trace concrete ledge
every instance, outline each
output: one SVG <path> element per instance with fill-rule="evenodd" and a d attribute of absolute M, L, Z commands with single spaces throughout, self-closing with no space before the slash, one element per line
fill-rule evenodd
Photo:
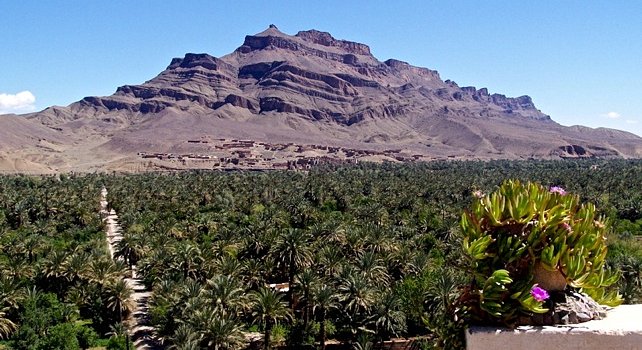
<path fill-rule="evenodd" d="M 642 350 L 642 304 L 637 305 L 623 305 L 608 311 L 607 318 L 573 325 L 555 326 L 522 326 L 513 330 L 504 328 L 482 327 L 471 327 L 466 333 L 467 350 L 529 349 L 557 349 L 572 350 L 576 349 L 587 350 L 621 349 L 626 350 L 631 349 Z"/>

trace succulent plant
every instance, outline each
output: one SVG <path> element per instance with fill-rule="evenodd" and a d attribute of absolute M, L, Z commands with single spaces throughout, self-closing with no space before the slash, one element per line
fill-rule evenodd
<path fill-rule="evenodd" d="M 473 313 L 478 317 L 509 322 L 519 316 L 548 312 L 544 304 L 549 291 L 563 290 L 567 285 L 589 295 L 601 304 L 616 305 L 622 301 L 616 290 L 608 288 L 618 280 L 618 274 L 606 269 L 605 262 L 607 252 L 606 237 L 608 223 L 603 218 L 597 217 L 595 206 L 589 202 L 580 204 L 578 195 L 567 194 L 561 187 L 546 188 L 542 185 L 511 180 L 503 183 L 496 192 L 489 195 L 477 194 L 470 210 L 462 214 L 463 249 L 472 270 L 473 283 L 466 293 L 469 300 L 473 300 Z"/>

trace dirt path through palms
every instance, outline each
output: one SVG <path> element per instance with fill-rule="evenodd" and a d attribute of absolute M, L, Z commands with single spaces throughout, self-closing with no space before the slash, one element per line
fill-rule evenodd
<path fill-rule="evenodd" d="M 136 276 L 136 266 L 133 266 L 131 273 L 131 278 L 124 278 L 125 282 L 133 291 L 132 298 L 135 303 L 135 307 L 133 311 L 132 316 L 127 322 L 129 331 L 132 336 L 132 340 L 136 349 L 140 350 L 163 349 L 158 344 L 153 333 L 153 327 L 150 326 L 150 317 L 148 311 L 148 301 L 152 291 L 147 290 L 141 279 Z M 101 213 L 107 225 L 106 232 L 106 237 L 110 254 L 113 260 L 122 260 L 122 258 L 116 258 L 115 255 L 117 243 L 122 239 L 122 233 L 115 210 L 111 209 L 108 212 L 107 189 L 103 188 L 101 192 L 101 197 L 100 201 L 101 209 Z"/>

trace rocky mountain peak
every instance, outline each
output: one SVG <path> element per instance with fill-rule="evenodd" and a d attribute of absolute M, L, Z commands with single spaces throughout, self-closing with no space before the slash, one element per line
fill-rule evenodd
<path fill-rule="evenodd" d="M 330 33 L 311 29 L 313 30 L 302 31 L 298 32 L 295 36 L 309 42 L 328 47 L 337 47 L 343 49 L 349 53 L 361 55 L 371 55 L 369 46 L 360 43 L 343 40 L 336 40 Z"/>
<path fill-rule="evenodd" d="M 274 25 L 270 25 L 267 29 L 254 35 L 246 35 L 243 45 L 239 47 L 236 51 L 242 53 L 248 53 L 257 50 L 284 49 L 291 51 L 305 52 L 309 53 L 314 52 L 318 56 L 321 52 L 326 52 L 331 55 L 335 55 L 339 54 L 372 56 L 368 46 L 360 43 L 336 39 L 329 33 L 312 29 L 313 30 L 301 31 L 293 36 L 283 33 Z"/>
<path fill-rule="evenodd" d="M 276 48 L 285 49 L 296 51 L 298 48 L 296 42 L 292 40 L 292 37 L 282 32 L 274 25 L 270 25 L 267 29 L 254 35 L 248 35 L 246 36 L 243 44 L 235 51 L 242 53 L 248 53 L 257 50 L 272 49 Z"/>
<path fill-rule="evenodd" d="M 272 24 L 270 24 L 267 29 L 261 32 L 254 35 L 252 36 L 259 37 L 267 37 L 271 36 L 278 37 L 288 37 L 290 36 L 280 31 L 276 25 Z"/>
<path fill-rule="evenodd" d="M 200 66 L 207 69 L 215 70 L 220 61 L 219 59 L 208 54 L 204 53 L 199 54 L 193 53 L 188 53 L 182 58 L 174 58 L 171 62 L 167 69 L 185 68 L 192 68 Z"/>

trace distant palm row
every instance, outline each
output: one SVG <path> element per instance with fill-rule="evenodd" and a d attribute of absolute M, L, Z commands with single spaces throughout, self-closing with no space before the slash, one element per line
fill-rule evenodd
<path fill-rule="evenodd" d="M 596 204 L 614 225 L 609 262 L 623 272 L 620 288 L 629 303 L 641 299 L 642 249 L 634 237 L 642 234 L 642 161 L 485 162 L 443 162 L 412 165 L 369 165 L 318 169 L 305 173 L 297 172 L 235 173 L 203 172 L 133 175 L 92 175 L 57 178 L 0 177 L 0 264 L 4 286 L 0 293 L 0 333 L 17 344 L 30 325 L 25 317 L 34 294 L 47 295 L 76 312 L 75 318 L 49 320 L 50 328 L 77 319 L 91 320 L 83 326 L 103 336 L 131 311 L 130 292 L 119 282 L 125 267 L 110 262 L 98 212 L 98 196 L 103 185 L 109 189 L 108 202 L 119 214 L 124 233 L 115 253 L 137 269 L 153 292 L 150 311 L 153 325 L 168 347 L 179 349 L 239 349 L 245 347 L 247 334 L 253 331 L 262 333 L 266 348 L 275 344 L 324 348 L 328 339 L 348 343 L 379 342 L 394 337 L 420 336 L 428 347 L 462 347 L 460 325 L 451 315 L 462 285 L 467 284 L 467 273 L 463 271 L 458 222 L 474 191 L 490 192 L 507 177 L 537 181 L 548 186 L 561 186 Z M 44 343 L 50 332 L 34 332 Z M 80 330 L 75 338 L 84 341 Z"/>

